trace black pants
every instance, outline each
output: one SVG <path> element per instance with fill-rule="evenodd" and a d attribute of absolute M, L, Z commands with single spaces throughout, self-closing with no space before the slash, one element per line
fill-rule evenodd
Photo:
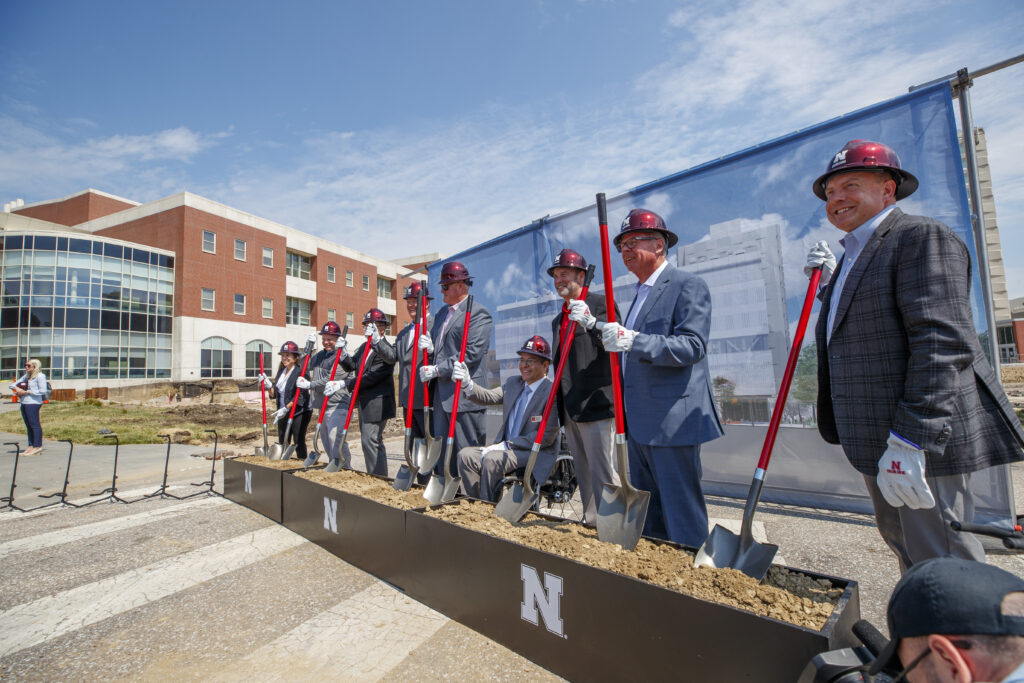
<path fill-rule="evenodd" d="M 307 457 L 306 434 L 311 417 L 313 411 L 305 411 L 300 413 L 296 412 L 292 426 L 289 442 L 296 444 L 296 455 L 298 459 L 303 460 Z M 279 442 L 287 446 L 284 441 L 284 437 L 287 426 L 287 419 L 282 419 L 277 424 Z"/>

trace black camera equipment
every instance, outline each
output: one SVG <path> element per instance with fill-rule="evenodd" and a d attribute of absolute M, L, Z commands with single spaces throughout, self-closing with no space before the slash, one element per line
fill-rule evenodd
<path fill-rule="evenodd" d="M 797 683 L 850 683 L 871 682 L 872 678 L 867 672 L 874 660 L 887 643 L 887 639 L 881 634 L 875 626 L 866 620 L 859 620 L 852 627 L 853 633 L 864 645 L 850 648 L 843 648 L 818 654 L 810 661 L 799 678 Z"/>

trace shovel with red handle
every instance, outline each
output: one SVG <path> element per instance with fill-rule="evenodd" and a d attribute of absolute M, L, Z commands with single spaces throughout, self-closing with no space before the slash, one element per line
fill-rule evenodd
<path fill-rule="evenodd" d="M 736 534 L 717 524 L 696 555 L 694 565 L 698 567 L 729 568 L 736 569 L 759 581 L 764 578 L 778 550 L 778 545 L 757 542 L 753 539 L 752 530 L 753 516 L 760 497 L 767 468 L 776 438 L 813 303 L 821 276 L 821 268 L 817 267 L 812 273 L 779 392 L 773 410 L 766 437 L 748 493 L 743 515 L 740 534 Z"/>
<path fill-rule="evenodd" d="M 433 469 L 440 457 L 441 452 L 442 440 L 433 436 L 432 407 L 430 400 L 429 387 L 430 382 L 423 382 L 424 424 L 424 439 L 413 439 L 413 458 L 419 472 L 427 472 Z M 422 309 L 421 334 L 429 334 L 427 328 L 429 301 L 425 298 Z M 424 351 L 421 356 L 421 367 L 429 364 L 428 352 Z M 418 373 L 418 368 L 413 371 Z"/>
<path fill-rule="evenodd" d="M 325 416 L 327 404 L 330 397 L 325 393 L 319 413 L 318 419 L 312 442 L 312 449 L 302 465 L 305 467 L 311 467 L 319 460 L 320 454 L 317 450 L 317 445 L 322 423 Z M 328 381 L 334 381 L 337 369 L 342 353 L 342 349 L 338 347 Z M 348 326 L 346 325 L 342 332 L 340 339 L 344 339 L 347 334 Z"/>
<path fill-rule="evenodd" d="M 424 492 L 424 497 L 433 505 L 453 500 L 461 484 L 461 477 L 451 475 L 450 464 L 454 447 L 454 439 L 462 381 L 458 379 L 455 383 L 453 402 L 447 439 L 442 449 L 444 456 L 444 472 L 443 477 L 435 473 L 431 477 Z M 466 300 L 466 308 L 459 360 L 464 364 L 473 302 L 473 296 L 469 295 Z"/>
<path fill-rule="evenodd" d="M 633 487 L 628 477 L 628 453 L 624 414 L 619 352 L 611 352 L 609 356 L 611 369 L 616 433 L 614 437 L 615 467 L 622 486 L 606 484 L 602 491 L 596 523 L 599 540 L 615 543 L 628 550 L 633 550 L 641 537 L 650 501 L 650 492 Z M 615 323 L 615 308 L 607 222 L 607 208 L 604 192 L 596 195 L 601 239 L 604 282 L 608 323 Z"/>
<path fill-rule="evenodd" d="M 254 457 L 268 457 L 269 453 L 267 425 L 266 398 L 266 392 L 263 379 L 265 375 L 263 345 L 259 344 L 260 375 L 260 381 L 259 379 L 261 397 L 262 419 L 263 443 L 262 448 L 258 446 L 255 449 Z"/>
<path fill-rule="evenodd" d="M 534 489 L 532 475 L 544 437 L 550 414 L 559 390 L 560 381 L 578 325 L 576 321 L 571 321 L 568 326 L 561 344 L 561 352 L 552 383 L 538 427 L 537 435 L 533 444 L 524 474 L 522 483 L 515 483 L 511 489 L 507 489 L 495 507 L 495 514 L 513 523 L 519 522 L 531 508 L 535 506 L 539 498 L 539 492 Z M 579 299 L 585 301 L 596 267 L 592 264 L 588 268 Z"/>
<path fill-rule="evenodd" d="M 295 414 L 301 389 L 296 386 L 295 392 L 283 441 L 283 450 L 279 450 L 279 457 L 275 458 L 272 452 L 270 459 L 289 460 L 294 453 L 297 445 L 289 442 Z M 304 352 L 305 356 L 299 377 L 304 377 L 306 373 L 311 354 L 314 348 L 314 342 L 307 342 L 304 348 Z M 278 447 L 282 446 L 279 442 Z"/>
<path fill-rule="evenodd" d="M 341 460 L 340 455 L 345 446 L 345 442 L 356 403 L 361 382 L 368 357 L 373 353 L 371 342 L 372 334 L 367 334 L 365 343 L 355 384 L 350 399 L 344 428 L 339 436 L 336 457 L 331 459 L 324 471 L 327 472 L 337 472 L 341 467 Z"/>
<path fill-rule="evenodd" d="M 421 313 L 424 302 L 424 293 L 421 287 L 417 301 L 416 316 L 414 330 L 414 334 L 405 420 L 405 435 L 403 455 L 406 461 L 406 465 L 401 466 L 393 482 L 393 489 L 403 491 L 409 490 L 418 472 L 413 451 L 414 447 L 414 441 L 412 433 L 415 387 L 417 380 L 416 376 L 419 359 L 419 345 L 421 330 Z"/>

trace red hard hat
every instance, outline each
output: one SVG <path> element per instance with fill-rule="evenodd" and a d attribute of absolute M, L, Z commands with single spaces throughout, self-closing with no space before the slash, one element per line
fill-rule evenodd
<path fill-rule="evenodd" d="M 415 281 L 406 288 L 403 298 L 406 299 L 414 299 L 418 298 L 420 290 L 422 289 L 426 300 L 434 299 L 429 295 L 429 291 L 425 282 L 421 281 Z"/>
<path fill-rule="evenodd" d="M 301 354 L 300 353 L 300 349 L 296 343 L 292 341 L 286 341 L 279 350 L 279 354 L 289 353 L 297 355 Z"/>
<path fill-rule="evenodd" d="M 466 281 L 468 285 L 472 285 L 471 277 L 466 268 L 461 262 L 451 261 L 443 265 L 440 277 L 440 282 L 442 285 L 455 282 Z"/>
<path fill-rule="evenodd" d="M 620 232 L 614 239 L 615 246 L 620 249 L 620 243 L 629 233 L 645 231 L 657 231 L 662 233 L 666 240 L 666 245 L 668 249 L 676 244 L 678 240 L 677 236 L 667 229 L 665 222 L 660 216 L 652 211 L 640 208 L 631 210 L 621 225 Z"/>
<path fill-rule="evenodd" d="M 389 322 L 387 315 L 377 308 L 372 308 L 364 315 L 363 322 L 365 324 L 372 322 L 388 324 Z"/>
<path fill-rule="evenodd" d="M 899 157 L 893 149 L 882 143 L 863 140 L 851 140 L 838 152 L 832 158 L 825 173 L 815 180 L 812 186 L 814 194 L 822 200 L 827 200 L 825 190 L 828 179 L 835 174 L 849 171 L 868 170 L 883 170 L 888 172 L 897 183 L 895 199 L 900 200 L 912 194 L 918 187 L 918 181 L 915 176 L 902 169 Z"/>
<path fill-rule="evenodd" d="M 587 271 L 588 265 L 584 257 L 576 251 L 567 248 L 561 250 L 556 256 L 551 267 L 547 270 L 548 276 L 553 276 L 554 269 L 558 267 L 567 267 Z"/>
<path fill-rule="evenodd" d="M 341 336 L 342 331 L 340 327 L 337 322 L 333 321 L 327 321 L 322 327 L 320 331 L 320 335 L 330 335 Z"/>
<path fill-rule="evenodd" d="M 534 355 L 551 362 L 551 347 L 547 340 L 537 334 L 526 340 L 521 348 L 517 352 L 519 355 L 525 353 Z"/>

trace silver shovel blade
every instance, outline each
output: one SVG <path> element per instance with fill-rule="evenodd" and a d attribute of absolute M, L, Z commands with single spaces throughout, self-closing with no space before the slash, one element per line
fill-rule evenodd
<path fill-rule="evenodd" d="M 270 446 L 268 453 L 268 460 L 280 460 L 283 451 L 283 447 L 279 443 L 275 443 Z"/>
<path fill-rule="evenodd" d="M 624 486 L 605 485 L 599 505 L 596 524 L 599 540 L 617 544 L 627 550 L 634 550 L 642 535 L 650 499 L 650 492 Z"/>
<path fill-rule="evenodd" d="M 323 471 L 327 472 L 336 472 L 340 470 L 341 466 L 341 462 L 340 458 L 336 459 L 331 459 Z"/>
<path fill-rule="evenodd" d="M 402 465 L 399 470 L 393 482 L 393 489 L 400 491 L 406 491 L 410 489 L 417 473 L 411 470 L 408 465 Z"/>
<path fill-rule="evenodd" d="M 441 503 L 445 488 L 444 479 L 442 476 L 433 473 L 424 491 L 424 498 L 432 505 L 437 505 Z"/>
<path fill-rule="evenodd" d="M 433 438 L 424 442 L 424 447 L 419 453 L 415 461 L 418 465 L 419 471 L 424 472 L 432 470 L 440 458 L 443 441 L 442 439 Z M 414 453 L 416 452 L 414 443 Z"/>
<path fill-rule="evenodd" d="M 450 502 L 455 499 L 461 485 L 461 477 L 452 477 L 445 482 L 441 498 L 441 502 L 444 503 Z"/>
<path fill-rule="evenodd" d="M 282 452 L 280 456 L 280 460 L 290 460 L 295 451 L 296 447 L 293 443 L 285 448 Z"/>
<path fill-rule="evenodd" d="M 425 471 L 422 465 L 426 462 L 427 456 L 427 444 L 424 438 L 415 438 L 412 440 L 410 456 L 412 462 L 418 471 Z"/>
<path fill-rule="evenodd" d="M 267 450 L 260 446 L 255 447 L 254 457 L 268 457 Z"/>
<path fill-rule="evenodd" d="M 744 544 L 741 536 L 717 524 L 696 555 L 694 562 L 694 567 L 730 568 L 735 569 L 759 581 L 763 580 L 778 550 L 778 545 L 756 542 L 751 538 Z"/>
<path fill-rule="evenodd" d="M 522 484 L 518 483 L 505 491 L 495 508 L 495 514 L 512 523 L 518 523 L 537 502 L 539 494 L 535 492 L 528 497 Z"/>
<path fill-rule="evenodd" d="M 319 459 L 319 453 L 315 451 L 311 451 L 303 462 L 303 467 L 310 467 L 316 464 Z"/>

